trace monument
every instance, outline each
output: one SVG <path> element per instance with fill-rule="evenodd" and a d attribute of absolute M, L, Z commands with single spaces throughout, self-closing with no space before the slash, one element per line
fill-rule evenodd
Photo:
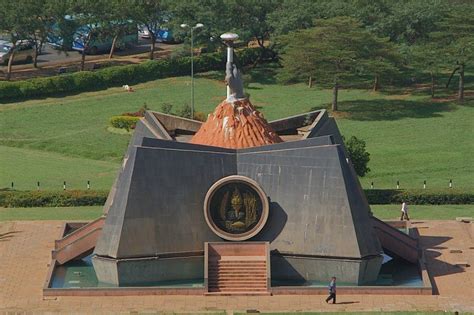
<path fill-rule="evenodd" d="M 383 246 L 409 259 L 417 260 L 416 252 L 410 252 L 394 238 L 377 235 L 376 228 L 396 230 L 371 217 L 369 206 L 345 148 L 335 121 L 324 109 L 268 122 L 244 94 L 241 75 L 234 62 L 232 42 L 238 37 L 234 34 L 224 34 L 222 38 L 228 47 L 226 70 L 227 96 L 204 123 L 151 111 L 138 123 L 123 161 L 122 167 L 105 205 L 105 222 L 94 246 L 93 265 L 99 282 L 120 286 L 149 285 L 164 281 L 203 279 L 210 292 L 268 291 L 272 281 L 286 281 L 296 283 L 327 280 L 334 276 L 340 281 L 358 286 L 376 281 L 382 262 Z"/>

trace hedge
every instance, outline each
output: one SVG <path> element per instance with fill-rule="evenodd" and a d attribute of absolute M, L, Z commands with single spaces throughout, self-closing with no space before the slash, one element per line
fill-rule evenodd
<path fill-rule="evenodd" d="M 0 190 L 0 207 L 57 207 L 80 206 L 104 205 L 109 191 L 78 190 L 64 191 L 28 191 Z M 370 204 L 387 204 L 400 203 L 405 200 L 408 204 L 431 204 L 435 205 L 446 204 L 470 204 L 474 203 L 474 193 L 454 190 L 444 191 L 417 191 L 369 189 L 365 191 Z"/>
<path fill-rule="evenodd" d="M 115 116 L 111 117 L 110 122 L 111 126 L 115 128 L 125 129 L 128 131 L 131 129 L 135 129 L 136 123 L 141 119 L 140 117 L 132 116 Z"/>
<path fill-rule="evenodd" d="M 405 190 L 383 189 L 366 189 L 365 191 L 369 204 L 392 204 L 401 203 L 404 201 L 410 204 L 414 204 L 421 205 L 426 204 L 430 205 L 453 204 L 470 204 L 474 203 L 474 193 L 453 189 L 437 191 L 435 190 Z"/>
<path fill-rule="evenodd" d="M 191 57 L 182 57 L 148 61 L 138 64 L 110 67 L 93 71 L 85 71 L 59 75 L 52 77 L 38 78 L 19 81 L 0 81 L 0 101 L 12 99 L 25 99 L 39 97 L 55 96 L 59 94 L 63 94 L 74 93 L 97 90 L 119 86 L 126 84 L 130 85 L 166 77 L 188 75 L 190 71 L 191 61 Z M 214 70 L 224 69 L 226 58 L 224 51 L 214 53 L 203 54 L 194 58 L 194 66 L 195 72 L 203 72 Z M 238 63 L 242 66 L 254 63 L 258 58 L 261 51 L 257 48 L 247 48 L 236 52 Z"/>
<path fill-rule="evenodd" d="M 0 191 L 0 207 L 63 207 L 84 206 L 103 205 L 107 199 L 108 191 L 76 190 L 72 190 L 68 191 Z"/>

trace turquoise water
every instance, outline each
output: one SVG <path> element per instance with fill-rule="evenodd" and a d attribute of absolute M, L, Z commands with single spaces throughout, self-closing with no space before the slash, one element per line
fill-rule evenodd
<path fill-rule="evenodd" d="M 52 288 L 99 288 L 114 287 L 114 285 L 102 283 L 98 282 L 91 260 L 91 255 L 81 260 L 68 262 L 65 265 L 56 267 L 53 274 L 50 286 Z M 371 284 L 367 284 L 367 286 L 390 286 L 413 287 L 422 287 L 423 283 L 417 265 L 398 259 L 393 259 L 386 255 L 380 272 L 377 281 Z M 149 286 L 164 288 L 201 288 L 205 285 L 203 279 L 194 279 L 183 281 L 171 281 L 140 284 L 134 285 L 140 287 Z M 326 287 L 328 283 L 315 281 L 305 282 L 283 281 L 272 279 L 272 286 L 295 286 L 318 287 Z M 338 282 L 338 286 L 353 286 L 353 284 L 347 284 Z"/>
<path fill-rule="evenodd" d="M 389 258 L 382 266 L 377 279 L 375 283 L 364 284 L 364 286 L 375 286 L 408 287 L 423 287 L 423 282 L 417 265 L 405 261 L 400 259 L 393 259 Z M 295 286 L 318 287 L 328 287 L 329 279 L 325 282 L 319 281 L 309 281 L 303 282 L 285 281 L 272 279 L 272 287 L 283 286 Z M 354 284 L 345 283 L 338 281 L 337 285 L 341 287 L 348 286 L 354 286 Z"/>
<path fill-rule="evenodd" d="M 117 287 L 113 285 L 99 282 L 92 264 L 91 255 L 81 260 L 71 261 L 61 266 L 57 266 L 54 271 L 51 282 L 50 288 L 106 288 Z M 179 281 L 167 281 L 152 283 L 135 284 L 134 287 L 147 287 L 176 288 L 200 288 L 204 287 L 204 283 L 203 279 L 191 279 L 193 280 Z"/>

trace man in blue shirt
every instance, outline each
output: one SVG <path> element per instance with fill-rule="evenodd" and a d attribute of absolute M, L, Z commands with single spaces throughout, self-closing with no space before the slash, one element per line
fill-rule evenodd
<path fill-rule="evenodd" d="M 332 299 L 333 300 L 333 304 L 336 304 L 336 277 L 332 277 L 331 281 L 328 287 L 329 291 L 329 295 L 327 299 L 326 298 L 326 303 L 330 303 L 328 302 Z"/>

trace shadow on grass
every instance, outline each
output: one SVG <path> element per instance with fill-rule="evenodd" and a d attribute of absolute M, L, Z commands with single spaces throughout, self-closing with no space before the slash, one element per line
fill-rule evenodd
<path fill-rule="evenodd" d="M 427 100 L 414 101 L 412 100 L 395 100 L 377 99 L 375 100 L 363 100 L 343 101 L 338 103 L 339 112 L 342 112 L 342 117 L 353 120 L 367 121 L 396 120 L 406 118 L 423 118 L 440 117 L 442 112 L 454 111 L 456 107 L 453 103 L 438 103 Z"/>

